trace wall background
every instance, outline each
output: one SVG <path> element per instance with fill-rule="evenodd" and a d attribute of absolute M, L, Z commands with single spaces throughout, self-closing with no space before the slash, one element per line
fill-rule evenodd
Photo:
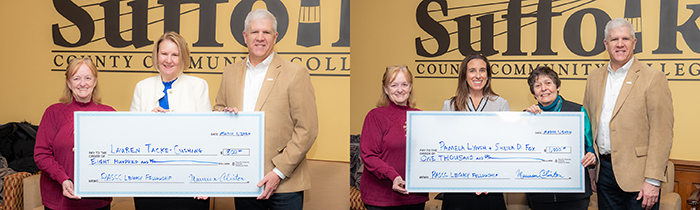
<path fill-rule="evenodd" d="M 23 1 L 3 1 L 0 5 L 0 28 L 4 29 L 0 36 L 0 58 L 5 67 L 1 69 L 0 85 L 2 102 L 0 106 L 0 123 L 25 120 L 39 125 L 44 109 L 57 101 L 65 85 L 64 75 L 67 61 L 71 56 L 101 58 L 103 65 L 98 64 L 99 74 L 99 83 L 103 96 L 103 103 L 112 106 L 118 111 L 128 111 L 135 84 L 142 79 L 156 75 L 150 67 L 152 63 L 150 56 L 154 44 L 136 47 L 132 44 L 125 46 L 113 46 L 105 38 L 107 21 L 119 20 L 119 34 L 125 41 L 132 41 L 135 33 L 132 26 L 134 11 L 127 3 L 136 1 L 63 0 L 39 3 Z M 213 105 L 220 85 L 221 75 L 228 59 L 235 62 L 245 59 L 247 49 L 236 41 L 234 34 L 239 35 L 243 31 L 232 32 L 231 18 L 235 11 L 244 17 L 251 9 L 236 10 L 236 6 L 252 3 L 252 9 L 285 6 L 288 16 L 283 18 L 278 15 L 278 32 L 283 27 L 281 19 L 288 19 L 286 35 L 276 44 L 275 50 L 283 57 L 308 68 L 315 89 L 320 127 L 320 134 L 307 157 L 311 159 L 348 162 L 349 158 L 348 152 L 350 63 L 349 52 L 349 43 L 341 44 L 341 0 L 325 1 L 318 7 L 300 0 L 270 1 L 234 0 L 216 3 L 214 21 L 202 21 L 202 15 L 212 15 L 211 11 L 200 14 L 201 4 L 185 3 L 179 7 L 179 31 L 187 41 L 195 61 L 185 73 L 205 79 L 209 85 L 210 98 Z M 69 5 L 74 3 L 91 16 L 87 23 L 94 23 L 94 35 L 89 43 L 76 47 L 65 47 L 55 44 L 52 38 L 52 24 L 60 27 L 60 36 L 73 45 L 86 36 L 78 30 L 85 25 L 61 15 L 55 5 Z M 147 39 L 154 41 L 158 39 L 172 19 L 165 16 L 166 7 L 172 8 L 172 4 L 164 6 L 155 0 L 138 0 L 147 3 L 147 18 L 138 21 L 148 22 Z M 318 23 L 318 43 L 307 47 L 297 44 L 299 23 Z M 194 46 L 202 37 L 213 35 L 222 46 Z M 104 11 L 115 11 L 118 4 L 119 18 L 108 18 Z M 203 34 L 199 32 L 201 27 L 209 27 Z M 112 3 L 112 6 L 101 6 L 100 3 Z M 316 16 L 304 19 L 304 14 Z M 66 13 L 75 14 L 80 12 L 72 11 Z M 125 56 L 131 59 L 128 65 Z M 241 25 L 244 19 L 239 19 Z"/>
<path fill-rule="evenodd" d="M 428 52 L 435 53 L 438 44 L 416 21 L 417 7 L 423 1 L 351 1 L 351 35 L 352 51 L 347 47 L 331 47 L 339 38 L 340 1 L 323 1 L 321 7 L 321 45 L 307 48 L 298 46 L 295 41 L 300 12 L 300 1 L 284 1 L 287 7 L 290 21 L 287 37 L 277 43 L 277 52 L 330 52 L 351 54 L 282 54 L 289 59 L 300 57 L 296 62 L 304 66 L 311 56 L 319 58 L 320 68 L 311 74 L 337 74 L 341 76 L 313 76 L 321 125 L 319 137 L 308 156 L 312 159 L 348 161 L 348 134 L 359 134 L 365 114 L 372 109 L 380 93 L 380 77 L 386 65 L 407 64 L 417 78 L 413 87 L 418 100 L 418 108 L 425 110 L 441 110 L 442 101 L 454 95 L 457 75 L 420 73 L 419 64 L 453 65 L 463 58 L 458 49 L 458 32 L 451 35 L 450 52 L 434 58 L 418 57 L 414 40 L 419 37 Z M 63 88 L 63 72 L 50 70 L 61 69 L 54 64 L 55 50 L 70 50 L 53 44 L 50 25 L 68 26 L 72 24 L 58 13 L 51 3 L 37 3 L 21 1 L 3 1 L 0 10 L 0 28 L 4 29 L 0 36 L 0 58 L 4 65 L 0 79 L 0 111 L 0 123 L 25 120 L 38 124 L 45 108 L 56 102 Z M 585 83 L 582 64 L 605 64 L 609 58 L 605 51 L 588 57 L 572 54 L 563 41 L 564 26 L 573 13 L 585 9 L 598 9 L 613 17 L 624 17 L 625 1 L 555 1 L 552 10 L 563 14 L 552 18 L 551 37 L 552 48 L 558 55 L 531 55 L 536 50 L 537 24 L 534 17 L 522 18 L 521 49 L 527 56 L 505 56 L 500 54 L 507 50 L 507 21 L 501 16 L 507 13 L 507 1 L 448 1 L 448 14 L 444 17 L 437 2 L 429 4 L 430 16 L 440 22 L 450 33 L 457 31 L 457 23 L 452 19 L 471 13 L 471 40 L 475 49 L 480 50 L 480 22 L 475 18 L 494 13 L 494 47 L 499 53 L 488 57 L 501 67 L 505 64 L 519 65 L 526 64 L 551 63 L 555 66 L 578 63 L 577 75 L 573 75 L 572 65 L 563 76 L 561 95 L 572 101 L 581 102 Z M 696 91 L 700 86 L 697 79 L 699 54 L 691 49 L 681 33 L 676 33 L 676 47 L 683 52 L 679 54 L 652 54 L 659 44 L 661 1 L 645 1 L 641 7 L 643 51 L 635 55 L 655 67 L 669 73 L 670 86 L 673 93 L 675 117 L 675 135 L 671 158 L 700 161 L 700 155 L 692 150 L 698 146 L 694 138 L 700 134 L 694 123 L 700 114 L 694 107 L 699 101 Z M 101 72 L 99 81 L 104 95 L 104 102 L 120 111 L 128 110 L 135 83 L 155 73 L 125 73 Z M 231 35 L 229 23 L 233 9 L 239 1 L 231 1 L 217 5 L 217 23 L 216 38 L 224 47 L 199 47 L 197 56 L 221 56 L 221 52 L 244 52 L 245 48 L 236 42 Z M 535 102 L 528 90 L 524 75 L 501 73 L 493 82 L 494 90 L 508 100 L 513 111 L 519 111 Z M 181 32 L 191 45 L 198 40 L 198 10 L 181 15 Z M 580 39 L 584 49 L 590 51 L 599 41 L 591 34 L 598 30 L 592 15 L 582 17 Z M 700 21 L 692 18 L 694 11 L 686 7 L 697 3 L 689 0 L 678 0 L 677 11 L 677 26 L 687 22 L 700 26 Z M 222 60 L 216 69 L 196 70 L 215 74 L 191 74 L 208 80 L 212 101 L 217 91 L 224 64 Z M 80 51 L 105 49 L 120 51 L 150 52 L 152 45 L 136 49 L 132 46 L 121 48 L 109 47 L 104 40 L 97 40 Z M 103 18 L 103 11 L 96 1 L 72 1 L 79 5 L 92 5 L 84 7 L 96 19 Z M 155 22 L 148 27 L 148 39 L 155 40 L 163 31 L 163 22 Z M 79 39 L 76 27 L 68 27 L 60 30 L 71 43 Z M 163 7 L 149 10 L 149 23 L 163 19 Z M 539 2 L 523 1 L 522 13 L 534 12 Z M 95 40 L 104 36 L 103 21 L 96 20 Z M 130 29 L 130 15 L 120 17 L 122 31 Z M 343 70 L 341 57 L 348 57 L 345 64 L 348 69 L 352 58 L 353 74 Z M 325 57 L 331 57 L 330 68 L 336 67 L 335 71 L 326 71 Z M 128 13 L 131 9 L 122 1 L 119 12 Z M 198 7 L 194 5 L 184 5 L 180 11 L 185 12 Z M 266 7 L 266 2 L 258 1 L 254 7 Z M 124 65 L 113 68 L 108 64 L 104 69 L 123 69 Z M 149 7 L 157 6 L 157 1 L 149 0 Z M 130 32 L 124 32 L 124 38 L 130 40 Z M 588 60 L 575 62 L 563 61 L 578 59 Z M 149 71 L 146 67 L 134 71 Z M 228 56 L 240 57 L 239 53 Z"/>
<path fill-rule="evenodd" d="M 460 37 L 469 41 L 476 51 L 482 49 L 481 31 L 484 27 L 477 18 L 493 14 L 494 49 L 500 52 L 489 57 L 497 73 L 492 85 L 494 91 L 509 102 L 512 111 L 520 111 L 536 102 L 529 91 L 526 79 L 530 66 L 549 64 L 563 79 L 560 94 L 567 99 L 581 103 L 583 99 L 586 78 L 584 66 L 588 65 L 591 70 L 597 65 L 605 65 L 609 59 L 607 51 L 585 56 L 574 54 L 565 43 L 564 36 L 567 21 L 575 22 L 572 14 L 583 11 L 601 12 L 612 18 L 630 16 L 625 13 L 626 1 L 556 1 L 552 3 L 552 12 L 561 12 L 561 16 L 551 17 L 551 33 L 538 33 L 538 24 L 544 23 L 546 19 L 539 20 L 535 17 L 521 17 L 520 48 L 525 55 L 502 55 L 509 49 L 508 34 L 508 20 L 502 16 L 508 14 L 508 3 L 520 1 L 445 1 L 445 6 L 440 6 L 439 1 L 352 1 L 351 10 L 356 14 L 360 12 L 366 15 L 353 15 L 351 26 L 354 31 L 351 35 L 353 64 L 354 71 L 351 75 L 351 134 L 359 134 L 366 114 L 375 106 L 381 92 L 381 78 L 386 66 L 406 63 L 415 77 L 413 90 L 418 102 L 417 109 L 436 111 L 441 110 L 444 101 L 456 93 L 457 72 L 450 73 L 451 64 L 457 66 L 464 57 L 459 51 L 466 49 L 460 46 Z M 669 42 L 669 38 L 659 39 L 660 27 L 669 25 L 660 23 L 663 4 L 659 1 L 644 1 L 639 10 L 641 16 L 634 19 L 640 22 L 643 48 L 635 56 L 646 63 L 651 63 L 653 67 L 668 73 L 669 84 L 672 91 L 675 117 L 674 142 L 670 158 L 676 159 L 700 161 L 700 153 L 694 152 L 698 145 L 697 138 L 700 132 L 696 127 L 700 114 L 694 106 L 699 102 L 697 91 L 700 87 L 699 75 L 700 67 L 700 52 L 693 52 L 690 47 L 693 43 L 684 39 L 681 33 L 669 32 L 678 40 L 670 45 L 677 47 L 683 53 L 671 54 L 652 53 L 659 47 L 659 40 Z M 567 35 L 575 40 L 579 40 L 584 51 L 595 51 L 596 44 L 602 44 L 602 39 L 596 39 L 596 33 L 601 33 L 607 20 L 603 20 L 603 27 L 596 27 L 595 23 L 598 16 L 587 14 L 580 19 L 580 33 Z M 434 34 L 440 27 L 418 24 L 417 15 L 426 14 L 449 33 L 450 44 L 446 53 L 433 57 L 418 56 L 415 40 L 419 39 L 428 53 L 437 53 L 439 46 Z M 678 4 L 669 8 L 677 10 L 677 17 L 665 17 L 676 22 L 677 26 L 689 21 L 688 25 L 697 27 L 700 23 L 693 15 L 696 2 L 683 0 L 663 1 Z M 537 48 L 538 37 L 551 35 L 551 49 L 558 55 L 533 55 Z M 516 8 L 524 14 L 536 12 L 541 3 L 549 1 L 524 1 Z M 458 28 L 457 18 L 469 15 L 470 24 L 463 24 L 464 28 Z M 518 74 L 515 67 L 526 66 L 528 70 Z M 446 65 L 448 70 L 441 74 L 439 67 Z M 427 9 L 419 9 L 419 4 L 428 3 Z M 436 66 L 431 74 L 428 68 L 430 64 Z M 674 15 L 670 11 L 665 11 L 663 15 Z M 695 34 L 695 29 L 684 34 Z M 471 27 L 471 33 L 464 31 Z"/>

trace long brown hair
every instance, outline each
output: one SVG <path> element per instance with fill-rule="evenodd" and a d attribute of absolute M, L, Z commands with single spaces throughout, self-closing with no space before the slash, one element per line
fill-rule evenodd
<path fill-rule="evenodd" d="M 73 100 L 73 94 L 70 88 L 69 83 L 71 77 L 75 75 L 78 69 L 84 64 L 90 69 L 94 77 L 95 83 L 91 97 L 92 101 L 98 104 L 102 103 L 101 102 L 101 96 L 99 88 L 99 83 L 97 82 L 98 76 L 98 71 L 95 65 L 89 57 L 85 57 L 81 58 L 75 58 L 70 61 L 66 69 L 65 75 L 66 85 L 62 95 L 59 99 L 60 102 L 64 104 L 70 104 Z"/>
<path fill-rule="evenodd" d="M 483 97 L 486 97 L 490 100 L 495 100 L 494 96 L 499 96 L 491 88 L 492 73 L 492 69 L 490 63 L 486 57 L 480 54 L 471 54 L 465 58 L 460 65 L 459 73 L 458 78 L 458 84 L 456 92 L 456 95 L 451 98 L 451 105 L 455 111 L 465 111 L 467 110 L 466 106 L 470 88 L 467 82 L 467 65 L 471 60 L 478 59 L 482 60 L 486 63 L 487 75 L 487 80 L 485 85 L 482 90 L 483 94 Z"/>
<path fill-rule="evenodd" d="M 413 80 L 413 76 L 406 65 L 395 65 L 391 66 L 388 66 L 386 69 L 382 79 L 382 86 L 380 99 L 377 103 L 377 107 L 381 107 L 388 106 L 391 101 L 384 89 L 390 85 L 390 83 L 394 81 L 399 72 L 403 72 L 405 76 L 407 81 L 411 86 L 411 91 L 409 92 L 409 96 L 407 100 L 407 106 L 412 108 L 416 105 L 416 101 L 412 91 Z"/>

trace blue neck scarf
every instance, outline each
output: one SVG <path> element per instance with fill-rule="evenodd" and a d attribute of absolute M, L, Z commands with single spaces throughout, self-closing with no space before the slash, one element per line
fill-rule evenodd
<path fill-rule="evenodd" d="M 539 107 L 544 111 L 549 112 L 558 112 L 561 110 L 562 102 L 562 97 L 559 95 L 557 95 L 557 97 L 553 103 L 548 106 L 543 106 L 538 102 Z"/>
<path fill-rule="evenodd" d="M 163 92 L 165 96 L 160 99 L 159 100 L 159 106 L 164 109 L 169 109 L 168 96 L 167 90 L 171 89 L 172 88 L 172 84 L 177 80 L 177 78 L 169 82 L 163 82 L 164 88 Z"/>

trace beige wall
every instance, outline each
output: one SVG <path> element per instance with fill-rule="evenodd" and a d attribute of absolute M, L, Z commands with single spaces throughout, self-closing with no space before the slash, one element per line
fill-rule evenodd
<path fill-rule="evenodd" d="M 353 64 L 354 71 L 351 75 L 351 134 L 360 134 L 364 117 L 375 105 L 381 90 L 381 77 L 386 66 L 398 64 L 407 64 L 414 75 L 428 78 L 415 78 L 413 90 L 418 102 L 417 107 L 423 110 L 440 110 L 444 100 L 453 96 L 456 88 L 456 74 L 418 74 L 417 69 L 418 64 L 437 63 L 459 64 L 454 62 L 430 61 L 416 61 L 421 60 L 460 60 L 464 58 L 457 49 L 457 34 L 450 35 L 451 39 L 450 50 L 455 50 L 435 58 L 418 57 L 414 43 L 416 38 L 427 39 L 433 37 L 421 29 L 416 20 L 417 6 L 421 1 L 395 1 L 353 1 L 351 8 L 353 12 L 351 26 L 354 30 L 351 35 Z M 669 82 L 673 97 L 675 119 L 674 134 L 674 142 L 670 158 L 700 161 L 700 153 L 695 152 L 700 131 L 695 128 L 700 114 L 694 106 L 700 102 L 696 90 L 700 89 L 699 77 L 689 75 L 691 70 L 695 73 L 699 67 L 688 68 L 693 63 L 697 63 L 700 58 L 700 54 L 691 51 L 682 37 L 678 36 L 677 46 L 684 53 L 671 55 L 667 54 L 651 54 L 658 47 L 659 1 L 643 1 L 642 10 L 643 18 L 642 22 L 644 51 L 635 55 L 638 59 L 668 59 L 672 61 L 647 60 L 656 68 L 660 68 L 661 62 L 666 62 L 666 73 L 673 66 L 669 79 L 686 79 L 691 81 L 673 80 Z M 536 47 L 536 23 L 522 27 L 522 51 L 529 54 L 525 56 L 506 56 L 500 55 L 507 49 L 506 33 L 497 36 L 494 41 L 494 45 L 499 54 L 488 57 L 501 67 L 505 64 L 523 64 L 552 63 L 558 68 L 558 64 L 577 63 L 562 60 L 586 59 L 591 60 L 609 60 L 607 52 L 588 57 L 572 54 L 563 43 L 562 32 L 564 25 L 573 12 L 589 8 L 597 8 L 605 12 L 612 18 L 623 17 L 625 1 L 596 1 L 591 3 L 575 2 L 571 4 L 555 2 L 553 11 L 564 11 L 562 16 L 552 18 L 552 49 L 559 54 L 555 56 L 531 56 Z M 494 12 L 496 24 L 493 31 L 497 34 L 507 31 L 506 22 L 502 17 L 506 13 L 507 1 L 452 1 L 448 1 L 448 15 L 443 17 L 438 4 L 433 2 L 429 7 L 431 17 L 439 21 L 450 32 L 457 32 L 457 24 L 450 19 L 471 13 L 471 41 L 475 49 L 479 50 L 480 25 L 476 17 Z M 529 91 L 526 79 L 527 75 L 500 75 L 493 82 L 494 91 L 509 101 L 511 111 L 520 111 L 536 102 Z M 583 99 L 585 80 L 574 80 L 585 78 L 579 62 L 578 75 L 573 75 L 572 70 L 560 77 L 564 78 L 560 94 L 567 99 L 580 103 Z M 592 16 L 584 16 L 582 23 L 581 41 L 586 50 L 591 50 L 596 41 L 594 34 L 596 30 Z M 693 14 L 685 5 L 698 3 L 690 1 L 679 0 L 678 26 L 683 23 Z M 523 1 L 522 13 L 529 13 L 535 11 L 537 2 Z M 435 39 L 422 42 L 430 53 L 435 52 L 437 48 Z M 675 76 L 675 63 L 683 63 L 685 75 Z M 522 18 L 522 25 L 533 22 L 536 18 Z M 465 7 L 472 5 L 489 5 L 490 2 L 499 2 L 503 3 L 477 7 Z M 590 63 L 602 64 L 606 61 L 584 61 Z M 537 62 L 530 60 L 555 60 L 557 61 Z M 683 61 L 678 59 L 693 59 Z M 360 13 L 365 15 L 354 15 Z"/>
<path fill-rule="evenodd" d="M 117 60 L 117 67 L 113 67 L 109 61 L 103 66 L 98 66 L 98 70 L 125 70 L 146 72 L 153 69 L 143 67 L 143 57 L 150 55 L 153 45 L 136 48 L 132 45 L 122 48 L 109 47 L 104 38 L 104 14 L 102 6 L 92 4 L 103 2 L 99 0 L 73 0 L 75 4 L 80 5 L 92 16 L 95 26 L 95 35 L 92 43 L 76 48 L 59 47 L 52 42 L 52 24 L 57 24 L 62 27 L 61 32 L 69 42 L 76 42 L 79 38 L 79 32 L 72 22 L 60 15 L 50 1 L 40 3 L 29 1 L 3 1 L 0 5 L 0 26 L 3 30 L 0 36 L 0 59 L 5 66 L 1 69 L 0 90 L 0 124 L 9 122 L 26 120 L 34 124 L 39 124 L 44 111 L 50 104 L 57 103 L 65 85 L 64 72 L 50 69 L 65 70 L 67 56 L 72 55 L 84 56 L 106 55 L 133 56 L 130 67 L 126 67 L 123 60 Z M 300 0 L 283 1 L 288 10 L 289 26 L 285 38 L 279 41 L 275 48 L 276 52 L 287 52 L 283 57 L 304 66 L 309 58 L 314 57 L 319 59 L 321 67 L 310 74 L 325 74 L 325 76 L 312 76 L 312 82 L 315 88 L 319 119 L 319 135 L 314 145 L 307 155 L 311 159 L 337 161 L 349 161 L 349 87 L 350 83 L 349 70 L 340 70 L 350 68 L 349 47 L 331 47 L 332 43 L 339 39 L 341 1 L 323 1 L 321 8 L 321 44 L 317 46 L 305 47 L 296 44 L 297 28 L 300 12 Z M 220 85 L 221 73 L 224 67 L 223 57 L 238 57 L 238 62 L 244 54 L 223 54 L 231 52 L 247 52 L 246 48 L 236 42 L 230 31 L 230 18 L 234 7 L 241 1 L 231 1 L 217 5 L 217 19 L 216 40 L 225 47 L 193 47 L 193 43 L 198 40 L 199 14 L 196 5 L 186 4 L 182 6 L 181 11 L 195 10 L 181 16 L 180 32 L 188 42 L 193 57 L 204 56 L 221 56 L 219 64 L 215 69 L 207 69 L 207 63 L 203 63 L 204 69 L 191 69 L 184 72 L 203 72 L 216 74 L 188 73 L 204 79 L 209 83 L 210 98 L 213 104 Z M 135 84 L 142 79 L 156 75 L 155 73 L 128 73 L 100 72 L 99 83 L 103 96 L 103 103 L 112 106 L 118 111 L 128 111 L 131 101 Z M 148 26 L 148 38 L 153 41 L 163 33 L 163 10 L 155 0 L 150 0 L 148 21 L 153 23 Z M 125 1 L 120 3 L 121 23 L 120 31 L 131 29 L 131 9 Z M 262 1 L 257 1 L 253 8 L 265 8 L 266 4 Z M 54 65 L 54 58 L 58 55 L 64 56 L 62 60 L 58 59 L 59 66 Z M 121 35 L 127 40 L 131 40 L 131 32 L 126 32 Z M 318 52 L 333 52 L 341 54 L 315 54 Z M 288 52 L 299 52 L 307 54 L 292 54 Z M 345 57 L 345 66 L 340 57 Z M 330 57 L 331 63 L 325 58 Z"/>
<path fill-rule="evenodd" d="M 6 66 L 0 70 L 0 89 L 5 90 L 0 92 L 0 124 L 8 122 L 25 120 L 38 125 L 46 107 L 57 102 L 65 84 L 64 72 L 50 70 L 54 67 L 52 50 L 70 50 L 54 46 L 51 37 L 51 24 L 58 23 L 63 26 L 67 24 L 65 19 L 55 11 L 51 2 L 40 3 L 20 1 L 3 1 L 0 5 L 0 27 L 4 29 L 0 36 L 0 59 Z M 318 172 L 311 174 L 312 182 L 312 189 L 306 192 L 305 209 L 345 209 L 349 207 L 348 193 L 349 129 L 350 86 L 349 72 L 336 72 L 342 68 L 336 55 L 288 55 L 281 55 L 287 59 L 297 56 L 305 60 L 312 56 L 319 57 L 322 61 L 326 57 L 333 57 L 337 71 L 333 72 L 318 70 L 309 73 L 343 74 L 346 76 L 311 76 L 316 94 L 320 125 L 320 134 L 313 148 L 308 154 L 310 170 Z M 276 46 L 276 51 L 328 51 L 349 52 L 349 47 L 331 49 L 330 45 L 337 40 L 340 2 L 323 1 L 324 32 L 332 35 L 322 36 L 322 46 L 305 49 L 295 48 L 296 24 L 299 1 L 285 1 L 289 9 L 290 25 L 287 37 Z M 103 103 L 110 105 L 119 111 L 128 111 L 135 84 L 142 79 L 157 74 L 151 73 L 122 73 L 100 72 L 99 82 L 103 95 Z M 210 98 L 213 104 L 220 83 L 221 74 L 192 74 L 209 82 Z M 218 40 L 227 46 L 223 51 L 246 51 L 243 47 L 238 45 L 231 37 L 226 37 L 228 27 L 222 27 Z M 192 43 L 197 40 L 196 27 L 181 30 L 193 50 Z M 163 29 L 155 25 L 149 35 L 149 39 L 156 40 Z M 92 6 L 89 10 L 95 19 L 99 15 L 99 6 Z M 139 51 L 150 51 L 152 46 L 136 49 L 107 49 L 112 50 Z M 228 6 L 221 6 L 221 11 L 230 11 L 236 2 L 232 1 Z M 346 68 L 350 68 L 350 60 L 348 54 L 340 56 L 347 57 Z M 95 50 L 106 45 L 98 42 L 101 46 L 81 50 Z M 183 20 L 183 25 L 194 24 L 188 15 L 189 22 Z M 223 20 L 228 18 L 231 14 L 222 12 Z M 91 1 L 75 1 L 79 6 Z M 101 33 L 98 21 L 95 33 Z M 64 31 L 70 35 L 72 29 L 68 28 Z M 223 65 L 214 71 L 223 71 Z M 128 208 L 134 208 L 129 204 L 122 204 Z M 265 6 L 257 2 L 256 7 Z M 199 51 L 208 51 L 212 49 L 199 49 Z M 229 24 L 227 19 L 221 24 Z M 133 67 L 136 61 L 132 61 Z"/>

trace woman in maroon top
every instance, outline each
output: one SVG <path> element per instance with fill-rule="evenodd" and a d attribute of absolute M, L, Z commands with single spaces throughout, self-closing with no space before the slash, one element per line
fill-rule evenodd
<path fill-rule="evenodd" d="M 376 108 L 370 111 L 366 116 L 362 130 L 360 143 L 361 155 L 364 165 L 364 172 L 361 178 L 361 198 L 369 210 L 405 210 L 423 210 L 428 197 L 428 193 L 408 193 L 405 187 L 405 182 L 403 178 L 405 174 L 406 126 L 406 111 L 421 111 L 411 107 L 415 106 L 415 99 L 412 94 L 412 81 L 413 77 L 406 65 L 387 67 L 383 77 L 383 91 Z"/>
<path fill-rule="evenodd" d="M 63 94 L 60 99 L 60 103 L 53 104 L 46 109 L 42 118 L 37 135 L 34 153 L 34 159 L 41 172 L 40 184 L 42 203 L 46 209 L 62 210 L 67 209 L 75 210 L 110 209 L 111 198 L 82 198 L 75 195 L 73 182 L 74 172 L 74 159 L 73 112 L 78 111 L 116 111 L 112 107 L 101 104 L 101 98 L 97 82 L 97 68 L 89 58 L 74 58 L 69 64 L 66 70 L 66 85 Z"/>

